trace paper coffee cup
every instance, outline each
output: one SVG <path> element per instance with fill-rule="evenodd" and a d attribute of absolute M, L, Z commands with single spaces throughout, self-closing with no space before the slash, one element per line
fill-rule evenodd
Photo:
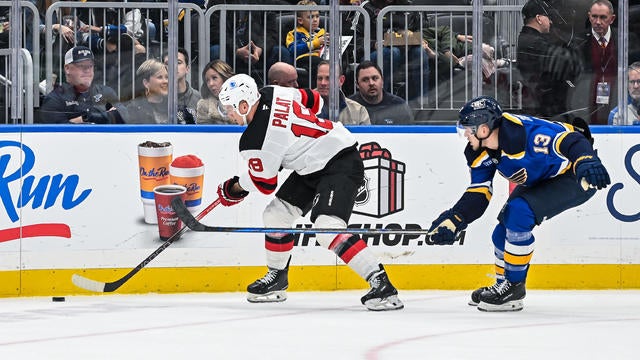
<path fill-rule="evenodd" d="M 187 189 L 183 186 L 171 184 L 169 185 L 162 185 L 154 188 L 155 202 L 155 208 L 160 239 L 167 240 L 181 229 L 182 223 L 174 209 L 173 210 L 172 202 L 174 198 L 179 197 L 184 201 Z"/>
<path fill-rule="evenodd" d="M 157 223 L 154 199 L 154 188 L 158 186 L 170 184 L 170 177 L 169 172 L 172 159 L 173 147 L 169 142 L 159 143 L 147 141 L 138 145 L 139 174 L 140 182 L 140 195 L 143 203 L 144 217 L 146 223 L 153 224 Z"/>

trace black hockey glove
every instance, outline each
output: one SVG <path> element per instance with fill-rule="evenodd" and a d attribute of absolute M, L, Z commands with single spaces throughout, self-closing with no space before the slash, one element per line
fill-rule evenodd
<path fill-rule="evenodd" d="M 234 192 L 233 187 L 239 180 L 238 176 L 234 176 L 218 186 L 217 194 L 219 195 L 220 203 L 224 206 L 232 206 L 238 204 L 250 193 L 244 190 L 240 192 Z"/>
<path fill-rule="evenodd" d="M 429 230 L 429 235 L 432 242 L 437 245 L 452 245 L 455 241 L 456 235 L 461 231 L 465 229 L 468 225 L 460 214 L 455 212 L 452 210 L 447 210 L 440 215 L 436 220 L 434 220 Z"/>
<path fill-rule="evenodd" d="M 587 186 L 592 188 L 601 189 L 606 188 L 611 182 L 610 177 L 606 169 L 597 156 L 584 156 L 577 159 L 574 166 L 574 171 L 578 182 L 582 184 L 584 178 Z"/>

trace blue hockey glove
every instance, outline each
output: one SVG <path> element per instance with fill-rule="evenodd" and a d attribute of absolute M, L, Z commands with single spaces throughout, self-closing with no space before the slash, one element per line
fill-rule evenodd
<path fill-rule="evenodd" d="M 610 177 L 606 169 L 597 156 L 584 156 L 577 159 L 574 166 L 575 173 L 578 182 L 582 184 L 583 188 L 588 187 L 599 189 L 606 188 L 611 182 Z M 586 182 L 586 185 L 582 182 Z"/>
<path fill-rule="evenodd" d="M 455 241 L 456 235 L 461 231 L 465 229 L 468 225 L 460 214 L 448 209 L 442 213 L 436 220 L 434 220 L 429 230 L 429 235 L 432 242 L 437 245 L 452 245 Z"/>
<path fill-rule="evenodd" d="M 217 194 L 219 195 L 220 203 L 224 206 L 232 206 L 238 204 L 250 193 L 244 190 L 238 192 L 234 191 L 233 187 L 239 180 L 238 176 L 234 176 L 234 177 L 227 180 L 223 183 L 218 186 Z"/>

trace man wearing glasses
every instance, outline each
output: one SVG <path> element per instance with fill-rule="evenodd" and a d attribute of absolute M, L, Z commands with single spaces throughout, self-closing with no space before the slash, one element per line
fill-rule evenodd
<path fill-rule="evenodd" d="M 108 86 L 93 84 L 94 74 L 94 55 L 89 48 L 82 46 L 76 46 L 66 52 L 64 69 L 67 82 L 57 87 L 45 97 L 40 111 L 39 122 L 60 124 L 73 123 L 77 124 L 82 123 L 112 124 L 119 123 L 125 123 L 126 109 L 118 103 L 118 98 L 114 90 Z"/>
<path fill-rule="evenodd" d="M 630 122 L 634 125 L 640 125 L 640 118 L 639 114 L 640 106 L 640 60 L 631 64 L 628 69 L 628 94 L 627 117 L 627 121 Z M 609 124 L 620 124 L 622 121 L 622 115 L 619 111 L 618 106 L 611 111 L 609 118 Z"/>

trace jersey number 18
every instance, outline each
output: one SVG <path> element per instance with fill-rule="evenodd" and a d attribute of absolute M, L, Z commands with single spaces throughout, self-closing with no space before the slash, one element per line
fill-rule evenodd
<path fill-rule="evenodd" d="M 305 120 L 312 124 L 306 124 L 292 123 L 291 129 L 295 136 L 298 137 L 305 136 L 313 138 L 318 138 L 326 134 L 333 129 L 333 123 L 328 120 L 319 118 L 308 109 L 301 106 L 298 102 L 293 102 L 292 108 L 295 115 L 300 119 Z"/>

